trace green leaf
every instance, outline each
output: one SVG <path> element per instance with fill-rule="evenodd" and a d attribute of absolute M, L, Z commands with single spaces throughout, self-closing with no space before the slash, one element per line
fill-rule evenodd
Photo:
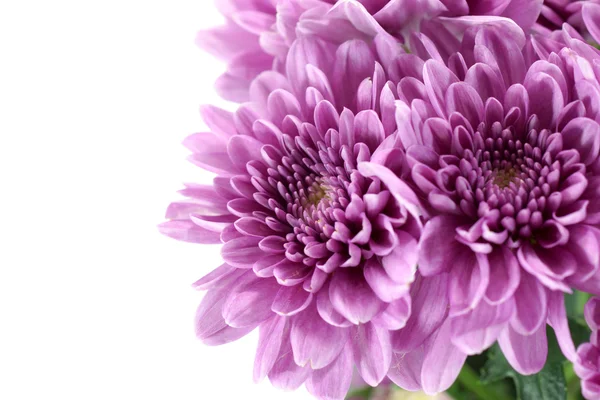
<path fill-rule="evenodd" d="M 517 390 L 518 398 L 522 400 L 532 399 L 547 400 L 566 400 L 567 388 L 563 370 L 562 363 L 558 362 L 547 363 L 539 373 L 528 376 L 523 376 L 516 373 L 513 376 Z"/>
<path fill-rule="evenodd" d="M 497 343 L 488 351 L 488 360 L 482 369 L 480 379 L 482 383 L 486 384 L 498 381 L 511 376 L 514 371 L 502 353 Z"/>
<path fill-rule="evenodd" d="M 502 353 L 498 345 L 494 345 L 489 352 L 489 358 L 482 371 L 481 380 L 484 383 L 494 382 L 504 378 L 509 377 L 514 381 L 517 393 L 517 398 L 521 400 L 566 400 L 567 385 L 564 374 L 563 367 L 566 360 L 562 354 L 553 331 L 549 328 L 547 329 L 548 343 L 548 357 L 545 366 L 539 373 L 528 376 L 521 375 L 512 368 Z"/>

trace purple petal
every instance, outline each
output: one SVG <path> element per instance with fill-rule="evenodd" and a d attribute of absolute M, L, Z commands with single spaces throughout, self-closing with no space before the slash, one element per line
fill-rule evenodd
<path fill-rule="evenodd" d="M 276 313 L 283 316 L 289 316 L 297 314 L 306 308 L 311 302 L 313 298 L 313 294 L 303 289 L 302 284 L 290 287 L 284 286 L 280 288 L 276 295 L 271 308 Z"/>
<path fill-rule="evenodd" d="M 195 319 L 196 323 L 196 335 L 201 341 L 213 335 L 227 326 L 226 322 L 222 316 L 222 310 L 227 294 L 220 290 L 209 290 L 204 296 L 197 310 Z"/>
<path fill-rule="evenodd" d="M 235 166 L 244 171 L 246 170 L 246 164 L 251 161 L 256 160 L 261 160 L 261 149 L 263 145 L 262 143 L 252 137 L 243 135 L 234 135 L 229 141 L 227 151 L 232 162 Z"/>
<path fill-rule="evenodd" d="M 517 255 L 520 265 L 528 272 L 534 276 L 541 283 L 552 290 L 559 290 L 570 293 L 571 289 L 562 280 L 560 274 L 555 273 L 551 267 L 555 267 L 558 269 L 567 268 L 569 272 L 565 276 L 573 273 L 576 267 L 574 263 L 575 261 L 574 257 L 560 247 L 557 251 L 551 251 L 555 249 L 544 249 L 541 251 L 527 243 L 518 250 Z"/>
<path fill-rule="evenodd" d="M 318 313 L 324 321 L 331 325 L 341 327 L 347 327 L 352 326 L 352 323 L 349 321 L 339 313 L 336 310 L 330 300 L 329 293 L 329 282 L 327 282 L 319 292 L 317 296 L 317 301 L 316 301 Z"/>
<path fill-rule="evenodd" d="M 466 251 L 468 250 L 454 239 L 456 227 L 461 224 L 461 220 L 453 216 L 446 216 L 442 215 L 432 218 L 425 226 L 419 244 L 419 272 L 425 276 L 432 276 L 446 271 L 450 268 L 457 253 Z"/>
<path fill-rule="evenodd" d="M 481 97 L 473 87 L 467 83 L 463 82 L 458 82 L 449 86 L 445 96 L 446 110 L 448 115 L 457 112 L 464 116 L 471 124 L 471 126 L 478 126 L 483 119 L 484 105 Z"/>
<path fill-rule="evenodd" d="M 538 329 L 538 330 L 527 336 L 521 335 L 509 326 L 503 331 L 498 340 L 498 342 L 503 353 L 513 368 L 522 375 L 530 375 L 539 372 L 545 364 L 548 350 L 545 324 Z"/>
<path fill-rule="evenodd" d="M 388 374 L 389 379 L 404 390 L 413 391 L 417 391 L 422 389 L 421 380 L 421 373 L 423 362 L 432 341 L 432 339 L 413 350 L 406 353 L 401 353 L 397 352 L 392 354 L 392 360 Z"/>
<path fill-rule="evenodd" d="M 352 345 L 354 356 L 354 362 L 361 376 L 366 383 L 374 387 L 380 384 L 387 373 L 391 364 L 392 350 L 389 333 L 386 329 L 377 326 L 372 323 L 366 323 L 353 328 L 352 339 Z"/>
<path fill-rule="evenodd" d="M 375 177 L 381 180 L 387 187 L 399 204 L 403 206 L 420 222 L 420 215 L 421 213 L 418 207 L 420 205 L 420 201 L 412 189 L 403 181 L 396 176 L 392 171 L 385 167 L 371 162 L 362 162 L 358 164 L 358 169 L 361 174 L 366 177 Z"/>
<path fill-rule="evenodd" d="M 274 387 L 284 390 L 294 390 L 301 386 L 309 376 L 311 372 L 309 366 L 299 367 L 294 361 L 292 349 L 289 339 L 289 333 L 284 334 L 281 342 L 282 344 L 275 362 L 268 374 L 269 380 Z"/>
<path fill-rule="evenodd" d="M 516 307 L 516 312 L 511 324 L 514 330 L 524 335 L 528 335 L 532 334 L 540 328 L 545 322 L 547 313 L 547 298 L 545 288 L 531 275 L 523 271 L 521 274 L 520 284 L 514 294 L 514 298 Z"/>
<path fill-rule="evenodd" d="M 200 113 L 204 122 L 212 132 L 218 135 L 222 138 L 229 138 L 235 134 L 236 130 L 232 113 L 226 110 L 210 105 L 204 105 L 200 107 Z"/>
<path fill-rule="evenodd" d="M 257 327 L 253 325 L 248 327 L 240 328 L 233 328 L 228 326 L 211 335 L 207 337 L 202 340 L 203 344 L 210 346 L 218 346 L 232 342 L 237 340 L 243 337 L 249 333 Z"/>
<path fill-rule="evenodd" d="M 253 325 L 255 326 L 272 315 L 271 306 L 276 295 L 278 286 L 275 280 L 271 278 L 257 278 L 252 281 L 235 289 L 228 297 L 223 306 L 223 317 L 229 326 L 237 328 L 241 328 Z"/>
<path fill-rule="evenodd" d="M 502 15 L 514 21 L 526 32 L 533 26 L 541 12 L 543 5 L 543 0 L 512 0 L 503 12 Z"/>
<path fill-rule="evenodd" d="M 306 383 L 306 387 L 309 393 L 320 399 L 343 399 L 349 389 L 352 378 L 353 360 L 351 347 L 348 346 L 343 349 L 335 360 L 326 367 L 313 371 Z"/>
<path fill-rule="evenodd" d="M 592 2 L 584 2 L 582 9 L 582 15 L 585 26 L 596 42 L 600 42 L 600 5 Z"/>
<path fill-rule="evenodd" d="M 414 281 L 414 276 L 417 266 L 418 257 L 417 242 L 412 236 L 405 232 L 401 231 L 397 232 L 398 244 L 389 255 L 382 257 L 382 264 L 388 276 L 394 281 L 399 284 L 409 284 Z"/>
<path fill-rule="evenodd" d="M 291 261 L 285 257 L 281 262 L 274 266 L 273 274 L 277 279 L 278 283 L 285 286 L 293 286 L 303 282 L 309 277 L 312 270 L 312 268 L 308 267 L 301 263 Z"/>
<path fill-rule="evenodd" d="M 447 295 L 448 278 L 447 274 L 442 274 L 437 276 L 424 278 L 420 277 L 413 284 L 411 290 L 412 297 L 411 314 L 404 328 L 394 333 L 393 338 L 394 350 L 398 352 L 408 352 L 420 345 L 440 326 L 445 319 L 448 311 L 448 302 Z M 430 301 L 434 298 L 437 301 Z"/>
<path fill-rule="evenodd" d="M 427 60 L 424 66 L 423 73 L 423 78 L 430 101 L 433 107 L 439 116 L 446 117 L 447 115 L 445 112 L 446 108 L 445 99 L 446 92 L 452 83 L 458 82 L 458 78 L 441 62 L 434 60 Z"/>
<path fill-rule="evenodd" d="M 363 271 L 365 279 L 376 295 L 383 301 L 388 303 L 400 298 L 408 293 L 409 285 L 404 285 L 394 282 L 389 276 L 374 256 L 366 262 Z"/>
<path fill-rule="evenodd" d="M 277 360 L 281 346 L 284 331 L 287 319 L 280 316 L 274 316 L 268 321 L 262 324 L 259 329 L 259 340 L 254 365 L 254 369 L 253 378 L 255 383 L 260 382 L 270 371 Z"/>
<path fill-rule="evenodd" d="M 555 126 L 559 114 L 565 104 L 560 86 L 550 75 L 542 72 L 538 72 L 527 76 L 527 78 L 524 84 L 529 94 L 529 108 L 531 113 L 537 115 L 540 121 L 540 125 L 544 128 L 550 128 Z"/>
<path fill-rule="evenodd" d="M 334 308 L 342 315 L 354 324 L 367 323 L 385 307 L 385 303 L 377 297 L 364 278 L 362 271 L 351 268 L 338 269 L 332 277 L 329 289 L 329 295 Z"/>
<path fill-rule="evenodd" d="M 229 276 L 236 271 L 241 271 L 227 264 L 222 264 L 222 265 L 213 270 L 209 273 L 191 285 L 196 289 L 201 290 L 206 290 L 212 288 L 225 278 Z"/>
<path fill-rule="evenodd" d="M 246 236 L 245 236 L 231 240 L 224 244 L 221 250 L 221 255 L 224 261 L 233 266 L 241 268 L 251 268 L 253 264 L 266 255 L 258 246 L 261 238 Z"/>
<path fill-rule="evenodd" d="M 590 329 L 595 330 L 600 330 L 600 298 L 591 298 L 586 304 L 584 309 L 584 313 L 585 319 Z"/>
<path fill-rule="evenodd" d="M 399 330 L 406 326 L 407 321 L 411 313 L 411 297 L 408 295 L 400 299 L 391 302 L 384 311 L 377 315 L 373 320 L 374 323 L 389 330 Z"/>
<path fill-rule="evenodd" d="M 512 251 L 506 246 L 501 246 L 494 249 L 488 256 L 490 267 L 490 275 L 489 284 L 486 291 L 485 298 L 491 304 L 498 304 L 502 303 L 512 296 L 519 285 L 520 279 L 520 267 L 516 257 Z"/>
<path fill-rule="evenodd" d="M 562 352 L 569 361 L 574 362 L 577 357 L 574 343 L 570 333 L 565 305 L 564 294 L 556 291 L 551 291 L 548 296 L 549 297 L 548 314 L 548 322 L 553 328 L 556 334 L 557 340 Z"/>
<path fill-rule="evenodd" d="M 177 240 L 193 243 L 212 244 L 222 243 L 221 242 L 219 233 L 201 227 L 188 220 L 172 220 L 163 223 L 158 226 L 160 233 Z"/>
<path fill-rule="evenodd" d="M 347 328 L 341 328 L 330 325 L 321 319 L 317 312 L 315 307 L 311 305 L 301 313 L 297 315 L 292 319 L 292 323 L 290 337 L 296 364 L 303 366 L 309 364 L 312 369 L 320 369 L 332 363 L 346 345 L 349 331 Z"/>
<path fill-rule="evenodd" d="M 421 371 L 421 379 L 423 390 L 426 394 L 432 395 L 447 390 L 456 379 L 467 357 L 468 356 L 451 343 L 451 332 L 450 321 L 446 321 L 440 328 L 423 362 L 423 367 Z"/>
<path fill-rule="evenodd" d="M 354 123 L 355 141 L 358 143 L 365 143 L 371 152 L 373 152 L 385 138 L 385 134 L 383 126 L 376 112 L 372 110 L 365 110 L 360 112 L 355 116 Z"/>
<path fill-rule="evenodd" d="M 479 304 L 485 294 L 489 281 L 489 263 L 486 255 L 464 251 L 462 255 L 454 260 L 457 264 L 454 269 L 450 272 L 449 292 L 450 304 L 450 315 L 458 315 L 473 309 Z"/>
<path fill-rule="evenodd" d="M 575 118 L 568 122 L 561 132 L 565 149 L 574 149 L 578 151 L 582 162 L 588 166 L 597 160 L 600 149 L 600 126 L 596 121 L 586 118 Z"/>
<path fill-rule="evenodd" d="M 494 343 L 512 315 L 514 311 L 514 302 L 510 300 L 498 305 L 490 305 L 485 301 L 481 301 L 475 309 L 467 313 L 451 319 L 452 337 L 452 343 L 468 355 L 478 354 L 482 352 Z"/>
<path fill-rule="evenodd" d="M 487 64 L 481 63 L 476 63 L 468 70 L 465 78 L 465 82 L 475 89 L 478 94 L 480 95 L 482 100 L 485 101 L 489 98 L 503 99 L 506 91 L 504 81 L 498 75 L 494 69 Z"/>

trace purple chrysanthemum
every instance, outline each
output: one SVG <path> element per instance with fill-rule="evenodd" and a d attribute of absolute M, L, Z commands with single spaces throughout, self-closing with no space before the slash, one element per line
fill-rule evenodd
<path fill-rule="evenodd" d="M 574 362 L 574 367 L 576 374 L 580 377 L 581 381 L 582 394 L 586 399 L 591 400 L 596 399 L 600 397 L 600 347 L 599 339 L 600 329 L 600 298 L 592 298 L 586 303 L 584 314 L 586 321 L 592 331 L 590 342 L 581 344 L 577 350 L 577 356 Z"/>
<path fill-rule="evenodd" d="M 249 99 L 248 91 L 252 80 L 263 71 L 270 70 L 285 73 L 285 61 L 287 52 L 298 35 L 322 34 L 330 40 L 340 43 L 347 40 L 372 35 L 378 31 L 385 31 L 404 43 L 417 31 L 428 34 L 434 42 L 444 43 L 451 40 L 452 34 L 440 26 L 446 26 L 451 32 L 462 31 L 467 26 L 494 21 L 514 22 L 526 31 L 532 27 L 539 15 L 543 0 L 496 0 L 481 2 L 458 0 L 252 0 L 217 0 L 216 4 L 226 19 L 226 25 L 198 32 L 197 41 L 199 46 L 223 59 L 229 64 L 227 72 L 220 77 L 216 84 L 217 93 L 230 101 L 242 102 Z"/>
<path fill-rule="evenodd" d="M 446 348 L 426 343 L 416 352 L 409 353 L 392 367 L 390 377 L 402 386 L 421 384 L 428 393 L 442 390 L 452 383 L 467 355 L 480 353 L 497 340 L 507 359 L 518 372 L 531 375 L 543 367 L 547 356 L 546 322 L 553 326 L 566 357 L 574 360 L 575 350 L 568 330 L 563 295 L 575 289 L 599 293 L 600 210 L 597 199 L 600 188 L 600 115 L 599 54 L 591 46 L 570 37 L 567 29 L 561 33 L 562 41 L 534 36 L 526 43 L 525 37 L 499 27 L 481 26 L 468 30 L 458 51 L 445 58 L 433 48 L 417 52 L 425 61 L 419 72 L 400 81 L 402 102 L 397 105 L 398 133 L 405 149 L 417 195 L 422 198 L 428 218 L 419 245 L 419 270 L 425 281 L 434 276 L 448 276 L 449 318 L 431 340 L 446 343 Z M 444 352 L 443 367 L 447 377 L 432 381 L 430 366 L 422 356 L 432 352 Z"/>
<path fill-rule="evenodd" d="M 186 138 L 185 145 L 192 151 L 191 162 L 217 174 L 213 186 L 189 185 L 182 192 L 189 200 L 171 204 L 161 231 L 169 237 L 199 243 L 224 243 L 221 252 L 225 263 L 195 284 L 198 289 L 209 289 L 197 312 L 197 335 L 207 344 L 220 344 L 232 341 L 259 327 L 260 339 L 255 364 L 255 380 L 268 375 L 274 385 L 288 389 L 297 387 L 305 381 L 309 391 L 320 398 L 342 399 L 349 386 L 354 364 L 367 384 L 376 385 L 387 375 L 392 356 L 391 333 L 405 327 L 411 308 L 410 284 L 414 281 L 417 262 L 417 241 L 422 230 L 415 194 L 401 179 L 409 175 L 403 151 L 396 145 L 395 103 L 398 87 L 388 80 L 405 75 L 404 69 L 412 69 L 414 56 L 404 54 L 387 35 L 378 35 L 372 40 L 352 40 L 336 45 L 312 35 L 297 38 L 288 53 L 285 76 L 274 71 L 263 72 L 250 86 L 251 102 L 242 105 L 234 114 L 212 107 L 203 107 L 202 114 L 212 133 L 199 133 Z M 419 345 L 436 326 L 434 321 L 421 328 L 418 318 L 403 337 Z M 419 283 L 421 297 L 433 283 Z M 390 58 L 396 54 L 405 58 L 393 62 Z M 419 299 L 417 287 L 412 294 Z M 415 307 L 423 308 L 420 299 Z"/>

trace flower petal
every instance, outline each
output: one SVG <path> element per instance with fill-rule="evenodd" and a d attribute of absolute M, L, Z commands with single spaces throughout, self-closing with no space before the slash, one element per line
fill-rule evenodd
<path fill-rule="evenodd" d="M 340 353 L 335 360 L 326 367 L 313 371 L 312 374 L 306 382 L 306 387 L 309 393 L 320 399 L 343 399 L 349 389 L 352 378 L 353 361 L 352 354 L 352 350 L 350 346 L 346 346 Z"/>
<path fill-rule="evenodd" d="M 364 278 L 362 271 L 351 268 L 343 268 L 337 270 L 332 276 L 329 288 L 329 295 L 334 308 L 342 315 L 354 324 L 367 323 L 385 307 L 385 303 L 377 297 Z"/>
<path fill-rule="evenodd" d="M 543 324 L 538 330 L 527 336 L 521 335 L 509 326 L 500 335 L 498 342 L 503 353 L 513 368 L 522 375 L 530 375 L 539 372 L 545 364 L 548 350 L 546 332 L 546 328 Z"/>
<path fill-rule="evenodd" d="M 340 353 L 346 344 L 349 334 L 348 328 L 340 328 L 329 324 L 322 320 L 318 314 L 315 306 L 311 305 L 301 313 L 293 317 L 291 327 L 290 338 L 294 355 L 294 360 L 299 366 L 310 365 L 311 369 L 320 369 L 332 363 Z"/>
<path fill-rule="evenodd" d="M 387 373 L 391 364 L 392 350 L 389 333 L 387 329 L 379 327 L 372 323 L 366 323 L 353 328 L 352 339 L 352 345 L 354 356 L 354 362 L 361 376 L 365 382 L 371 386 L 375 386 L 379 385 Z"/>

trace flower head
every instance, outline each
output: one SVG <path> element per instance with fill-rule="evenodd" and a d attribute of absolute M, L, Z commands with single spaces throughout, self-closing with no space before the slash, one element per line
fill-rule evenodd
<path fill-rule="evenodd" d="M 221 0 L 216 3 L 226 19 L 226 25 L 198 32 L 197 45 L 228 62 L 228 70 L 216 81 L 216 89 L 225 99 L 237 102 L 248 101 L 250 84 L 261 72 L 269 70 L 285 73 L 286 57 L 290 47 L 299 35 L 320 35 L 338 44 L 351 39 L 370 37 L 378 33 L 386 32 L 395 37 L 402 43 L 408 44 L 417 31 L 426 33 L 434 43 L 447 44 L 452 41 L 453 35 L 469 26 L 483 23 L 498 22 L 517 25 L 527 31 L 533 26 L 541 11 L 542 1 L 502 0 L 479 2 L 467 2 L 462 0 L 233 0 Z"/>
<path fill-rule="evenodd" d="M 592 330 L 590 342 L 584 343 L 579 346 L 577 350 L 577 356 L 574 362 L 574 368 L 576 373 L 582 381 L 581 385 L 583 396 L 587 399 L 594 399 L 600 397 L 600 346 L 599 342 L 600 316 L 600 299 L 595 297 L 586 302 L 584 313 L 585 318 L 588 325 Z"/>
<path fill-rule="evenodd" d="M 449 344 L 442 368 L 458 373 L 466 355 L 480 353 L 497 340 L 510 363 L 521 374 L 535 373 L 543 367 L 547 355 L 546 322 L 552 324 L 566 358 L 574 359 L 574 346 L 568 330 L 562 293 L 570 293 L 573 288 L 597 292 L 600 239 L 597 199 L 600 180 L 600 130 L 597 99 L 600 87 L 594 70 L 599 56 L 595 49 L 571 37 L 566 29 L 562 34 L 563 43 L 533 36 L 527 43 L 524 36 L 509 38 L 515 31 L 507 32 L 503 27 L 479 26 L 467 31 L 459 49 L 446 58 L 432 50 L 418 53 L 425 61 L 421 73 L 400 80 L 401 91 L 397 111 L 398 133 L 405 148 L 416 192 L 423 200 L 428 218 L 419 245 L 419 271 L 425 278 L 448 275 L 449 318 L 433 340 Z M 452 379 L 431 382 L 431 366 L 424 363 L 421 383 L 427 393 L 445 389 Z M 392 379 L 401 385 L 407 383 L 400 363 Z"/>
<path fill-rule="evenodd" d="M 397 89 L 387 76 L 399 76 L 413 56 L 404 54 L 407 60 L 388 73 L 380 63 L 389 64 L 389 36 L 376 36 L 370 40 L 349 40 L 337 45 L 311 35 L 298 38 L 288 51 L 285 76 L 274 71 L 263 72 L 250 86 L 251 102 L 242 105 L 234 114 L 212 107 L 203 108 L 204 119 L 213 132 L 193 134 L 184 143 L 193 153 L 191 161 L 217 175 L 212 186 L 190 185 L 182 192 L 190 199 L 170 205 L 162 232 L 174 238 L 200 243 L 224 243 L 221 253 L 225 263 L 195 284 L 199 289 L 209 289 L 197 312 L 197 335 L 209 345 L 233 341 L 259 326 L 260 339 L 255 366 L 256 380 L 268 375 L 274 385 L 292 389 L 305 382 L 309 391 L 319 397 L 342 398 L 349 386 L 354 364 L 367 384 L 376 385 L 387 375 L 392 355 L 390 332 L 403 328 L 411 311 L 410 284 L 414 281 L 417 262 L 417 243 L 422 227 L 415 194 L 402 179 L 409 174 L 403 151 L 396 145 L 394 111 Z"/>

